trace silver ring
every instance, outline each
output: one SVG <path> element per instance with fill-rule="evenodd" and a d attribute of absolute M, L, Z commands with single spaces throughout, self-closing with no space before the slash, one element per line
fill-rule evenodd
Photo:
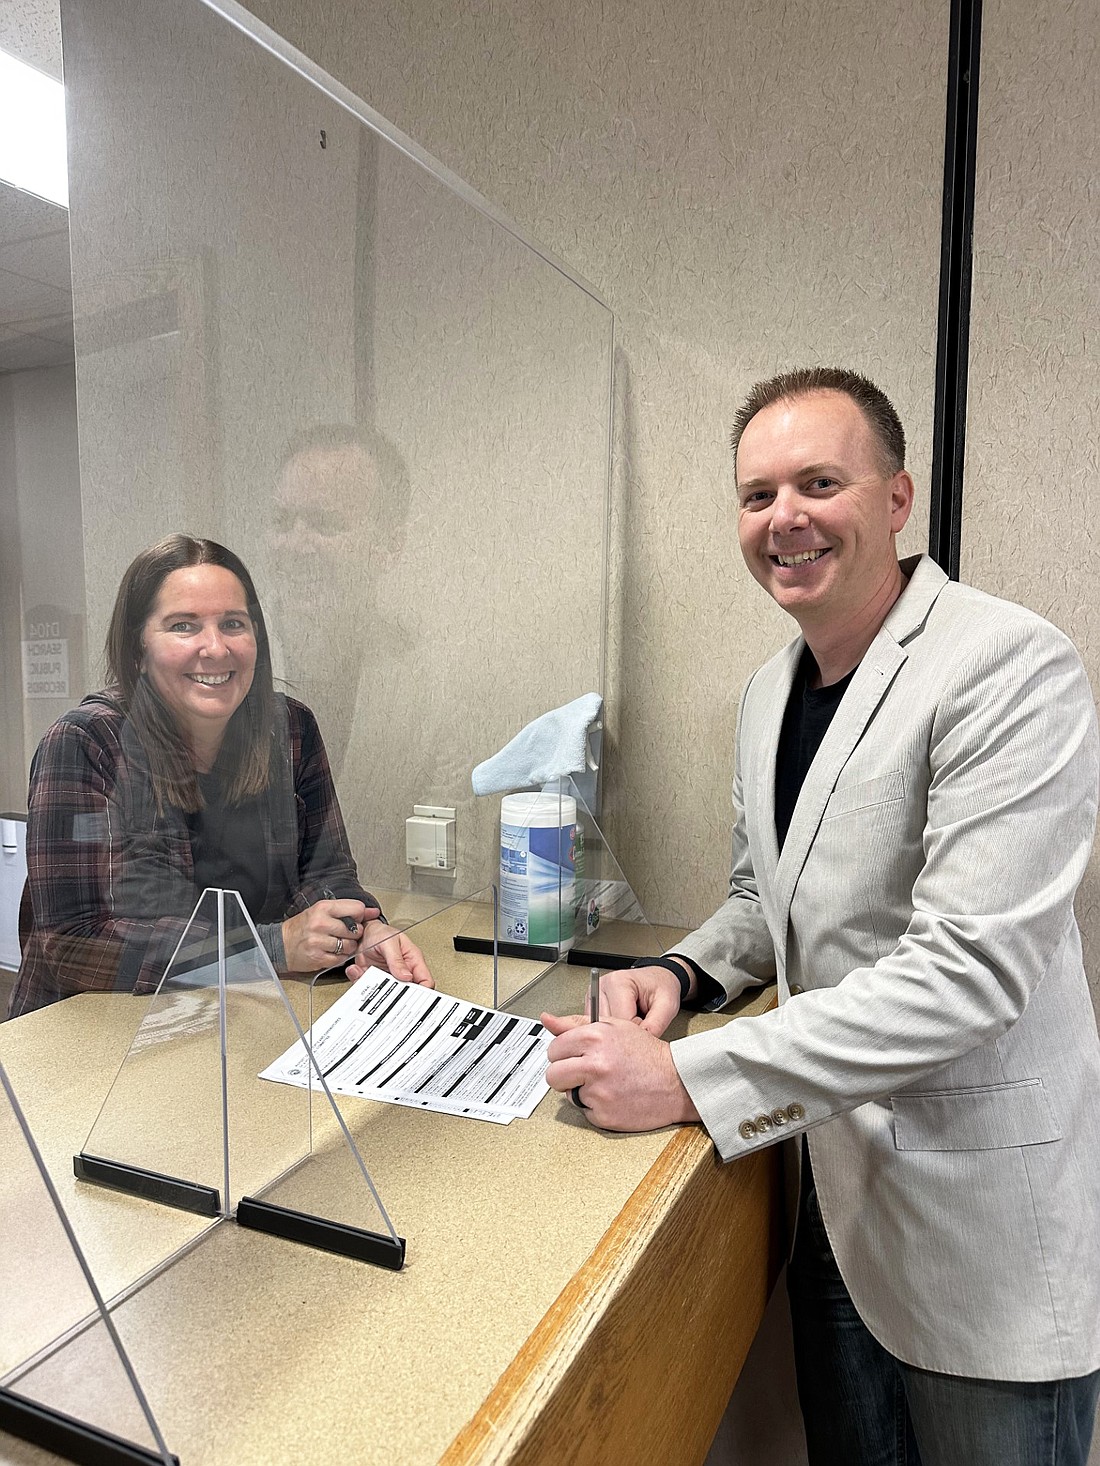
<path fill-rule="evenodd" d="M 336 938 L 336 945 L 333 951 L 333 955 L 342 955 L 343 943 L 343 938 Z"/>
<path fill-rule="evenodd" d="M 582 1086 L 578 1085 L 573 1087 L 570 1091 L 571 1100 L 576 1107 L 587 1110 L 589 1108 L 580 1097 L 580 1090 Z"/>

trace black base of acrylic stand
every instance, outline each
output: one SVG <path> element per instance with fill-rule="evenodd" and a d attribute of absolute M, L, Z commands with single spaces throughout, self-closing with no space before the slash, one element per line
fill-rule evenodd
<path fill-rule="evenodd" d="M 403 1237 L 392 1237 L 275 1205 L 255 1198 L 243 1197 L 237 1205 L 236 1218 L 239 1225 L 392 1270 L 401 1270 L 405 1262 L 406 1242 Z"/>
<path fill-rule="evenodd" d="M 163 1466 L 163 1457 L 156 1452 L 36 1402 L 21 1397 L 0 1386 L 0 1430 L 81 1466 Z M 174 1455 L 169 1458 L 179 1466 L 179 1458 Z"/>
<path fill-rule="evenodd" d="M 567 965 L 597 967 L 603 970 L 616 970 L 632 967 L 637 958 L 633 955 L 601 951 L 596 951 L 575 947 L 570 949 L 566 955 Z M 528 945 L 502 941 L 496 944 L 495 950 L 499 956 L 525 959 L 551 964 L 561 959 L 562 953 L 556 946 Z M 488 939 L 456 935 L 453 939 L 454 951 L 493 956 L 494 942 Z"/>
<path fill-rule="evenodd" d="M 499 956 L 534 960 L 546 963 L 553 963 L 560 957 L 559 949 L 554 946 L 530 945 L 501 941 L 494 946 L 492 939 L 487 939 L 457 935 L 452 938 L 455 952 L 467 952 L 492 956 L 495 950 Z"/>
<path fill-rule="evenodd" d="M 73 1158 L 74 1173 L 77 1178 L 200 1215 L 214 1217 L 220 1213 L 220 1197 L 217 1188 L 202 1185 L 134 1166 L 82 1153 Z"/>
<path fill-rule="evenodd" d="M 254 1198 L 243 1197 L 234 1214 L 239 1225 L 396 1271 L 404 1267 L 406 1241 L 286 1208 Z M 81 1179 L 200 1215 L 217 1217 L 221 1208 L 218 1190 L 136 1167 L 81 1153 L 74 1157 L 74 1174 Z"/>

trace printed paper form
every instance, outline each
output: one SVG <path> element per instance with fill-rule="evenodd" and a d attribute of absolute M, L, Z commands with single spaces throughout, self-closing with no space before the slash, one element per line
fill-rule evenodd
<path fill-rule="evenodd" d="M 372 969 L 353 984 L 313 1026 L 308 1038 L 317 1064 L 333 1092 L 502 1123 L 529 1117 L 548 1090 L 544 1077 L 551 1034 L 537 1021 L 475 1005 Z M 309 1070 L 304 1045 L 298 1041 L 259 1077 L 306 1088 L 309 1084 Z"/>

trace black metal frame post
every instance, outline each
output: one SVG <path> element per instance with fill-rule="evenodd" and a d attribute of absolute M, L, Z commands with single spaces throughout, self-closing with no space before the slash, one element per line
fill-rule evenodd
<path fill-rule="evenodd" d="M 929 539 L 929 553 L 954 580 L 959 574 L 968 369 L 981 25 L 981 0 L 951 0 L 939 295 Z"/>

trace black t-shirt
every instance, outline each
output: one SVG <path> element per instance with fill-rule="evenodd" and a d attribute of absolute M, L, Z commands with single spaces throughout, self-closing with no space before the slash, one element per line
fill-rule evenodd
<path fill-rule="evenodd" d="M 838 682 L 818 689 L 808 686 L 816 670 L 816 661 L 807 647 L 803 653 L 790 694 L 780 736 L 776 770 L 775 815 L 778 844 L 782 850 L 802 784 L 854 674 L 854 670 Z M 801 1177 L 797 1234 L 804 1243 L 810 1234 L 805 1209 L 815 1186 L 807 1139 L 804 1131 L 801 1141 L 803 1168 Z"/>
<path fill-rule="evenodd" d="M 809 685 L 817 670 L 816 662 L 808 647 L 803 652 L 788 700 L 781 731 L 777 756 L 775 798 L 775 821 L 779 849 L 782 850 L 797 800 L 807 773 L 855 671 L 828 687 L 814 688 Z"/>
<path fill-rule="evenodd" d="M 267 846 L 265 841 L 260 798 L 254 798 L 235 805 L 226 804 L 222 777 L 216 768 L 212 772 L 198 775 L 199 786 L 205 802 L 205 808 L 185 816 L 190 836 L 196 892 L 211 887 L 239 891 L 250 917 L 257 923 L 282 920 L 289 895 L 284 891 L 270 891 Z"/>

